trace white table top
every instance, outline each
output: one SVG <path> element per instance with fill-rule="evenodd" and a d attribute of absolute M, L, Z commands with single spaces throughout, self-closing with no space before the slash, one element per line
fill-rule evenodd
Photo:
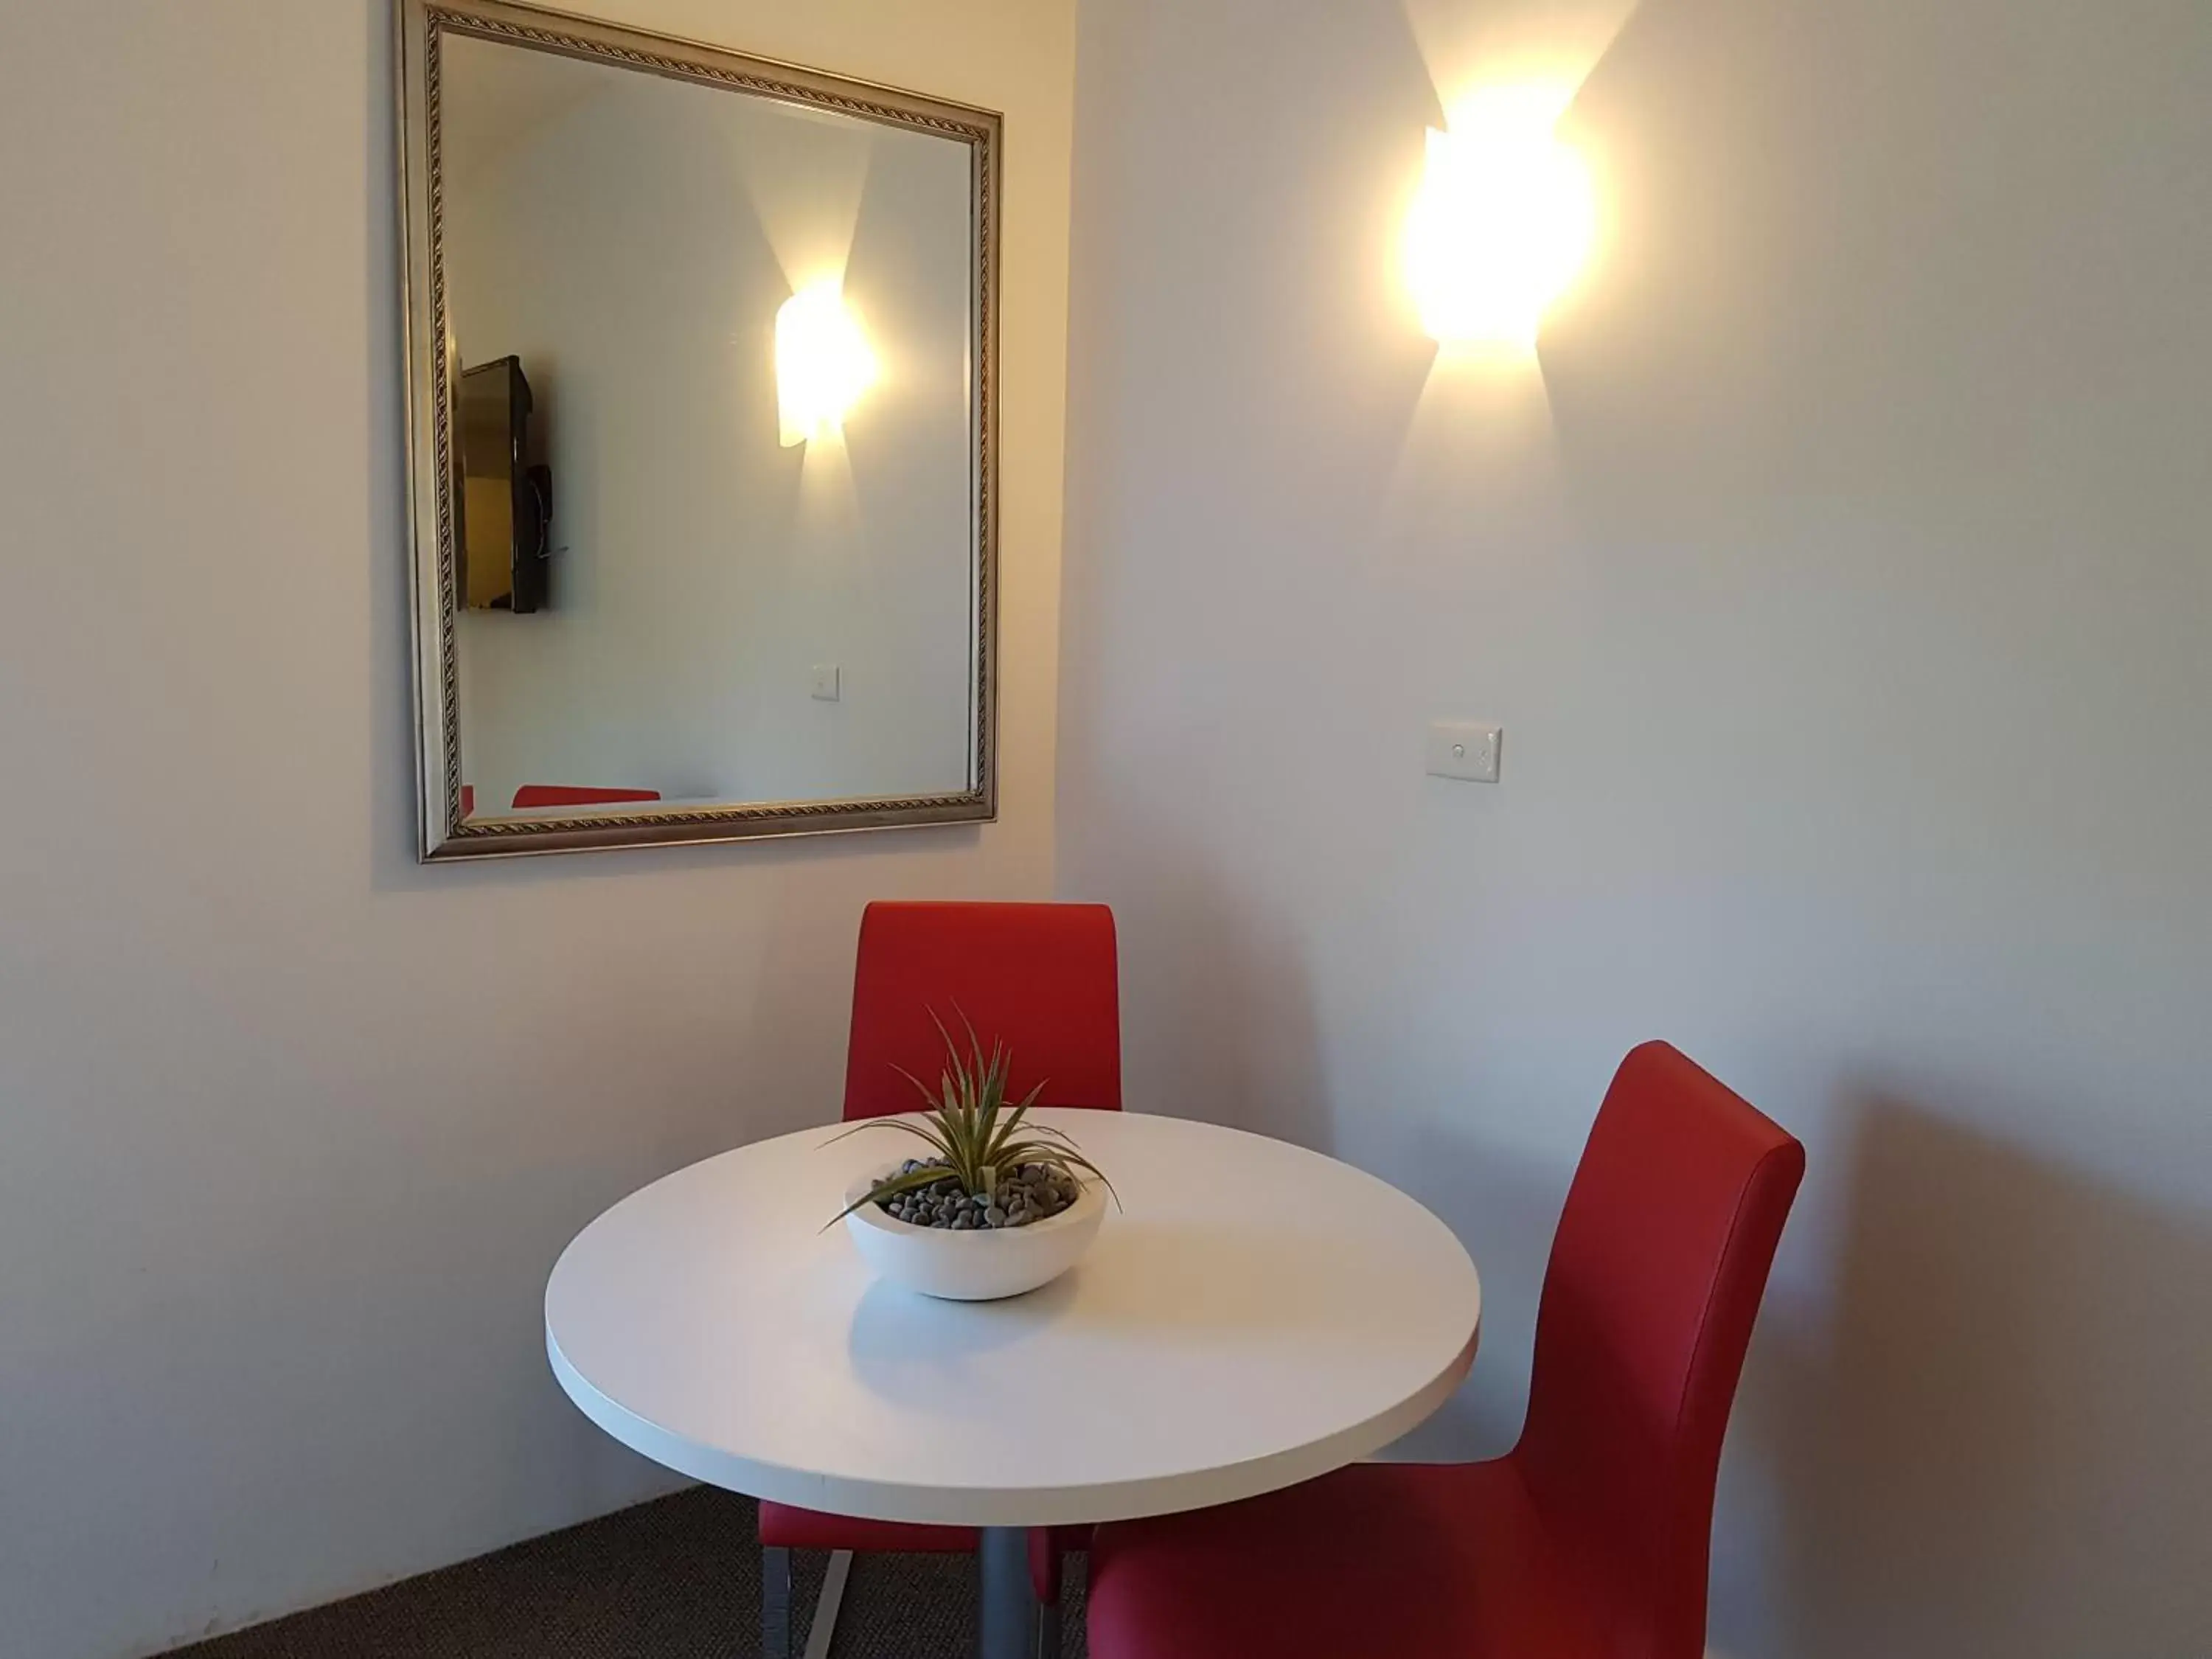
<path fill-rule="evenodd" d="M 676 1172 L 616 1205 L 578 1235 L 551 1273 L 544 1304 L 549 1356 L 562 1387 L 592 1421 L 633 1449 L 697 1480 L 763 1498 L 869 1519 L 1025 1527 L 1122 1519 L 1231 1501 L 1310 1479 L 1376 1451 L 1427 1417 L 1471 1367 L 1479 1322 L 1480 1281 L 1465 1249 L 1428 1210 L 1377 1179 L 1311 1151 L 1217 1126 L 1144 1115 L 1065 1110 L 1036 1115 L 1068 1130 L 1114 1181 L 1127 1210 L 1110 1208 L 1093 1249 L 1069 1275 L 1030 1295 L 985 1304 L 935 1302 L 872 1280 L 842 1225 L 822 1231 L 852 1179 L 910 1152 L 911 1138 L 885 1131 L 824 1146 L 835 1129 L 823 1127 L 740 1148 Z"/>

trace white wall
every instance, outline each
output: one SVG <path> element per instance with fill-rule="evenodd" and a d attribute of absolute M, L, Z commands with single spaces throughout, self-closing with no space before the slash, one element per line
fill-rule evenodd
<path fill-rule="evenodd" d="M 100 6 L 6 5 L 0 102 L 0 1648 L 23 1659 L 110 1659 L 349 1591 L 632 1500 L 658 1482 L 574 1413 L 544 1370 L 538 1319 L 543 1275 L 572 1231 L 628 1188 L 700 1154 L 834 1113 L 858 911 L 877 895 L 1038 895 L 1050 889 L 1071 9 L 1036 0 L 815 4 L 636 0 L 608 15 L 1006 110 L 1002 820 L 996 826 L 424 871 L 412 860 L 388 7 L 117 2 Z"/>
<path fill-rule="evenodd" d="M 551 604 L 535 615 L 473 611 L 459 617 L 464 770 L 484 812 L 503 811 L 522 782 L 647 786 L 674 798 L 763 800 L 955 792 L 969 787 L 972 734 L 973 538 L 969 433 L 970 158 L 967 147 L 936 137 L 490 43 L 457 39 L 445 49 L 448 107 L 483 106 L 509 86 L 582 94 L 520 133 L 495 120 L 462 124 L 453 136 L 447 251 L 456 331 L 467 364 L 519 355 L 537 401 L 532 428 L 551 468 L 556 505 Z M 882 368 L 841 435 L 787 449 L 779 443 L 773 321 L 795 286 L 838 271 Z M 839 699 L 811 696 L 813 665 L 838 666 Z"/>
<path fill-rule="evenodd" d="M 1080 32 L 1059 886 L 1120 911 L 1132 1102 L 1249 1122 L 1336 1148 L 1419 1193 L 1461 1229 L 1486 1277 L 1486 1348 L 1468 1390 L 1419 1449 L 1501 1450 L 1519 1426 L 1540 1265 L 1573 1161 L 1612 1066 L 1634 1041 L 1670 1036 L 1807 1139 L 1813 1160 L 1732 1431 L 1716 1565 L 1715 1646 L 1741 1659 L 2066 1659 L 2212 1651 L 2212 1021 L 2207 386 L 2212 385 L 2212 13 L 2160 0 L 1972 0 L 1918 9 L 1846 0 L 1644 0 L 1585 86 L 1570 125 L 1599 170 L 1608 237 L 1583 295 L 1545 339 L 1546 398 L 1511 377 L 1439 374 L 1393 282 L 1392 240 L 1446 62 L 1499 8 L 1359 0 L 1091 0 Z M 1496 718 L 1508 731 L 1498 788 L 1424 780 L 1422 725 L 1437 714 Z"/>

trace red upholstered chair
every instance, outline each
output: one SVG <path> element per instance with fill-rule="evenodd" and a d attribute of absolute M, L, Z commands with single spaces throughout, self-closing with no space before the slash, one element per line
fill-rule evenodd
<path fill-rule="evenodd" d="M 918 1109 L 922 1102 L 896 1066 L 927 1079 L 940 1071 L 944 1046 L 931 1012 L 957 1031 L 963 1013 L 986 1044 L 1004 1040 L 1013 1064 L 1010 1091 L 1018 1098 L 1042 1080 L 1042 1105 L 1119 1110 L 1121 1103 L 1116 939 L 1110 909 L 1100 904 L 876 902 L 866 908 L 860 934 L 842 1117 L 849 1121 Z M 763 1650 L 768 1659 L 785 1659 L 789 1650 L 790 1549 L 969 1552 L 979 1543 L 974 1528 L 862 1521 L 763 1501 L 758 1522 L 764 1553 Z M 1048 1651 L 1056 1652 L 1059 1550 L 1084 1541 L 1087 1528 L 1033 1533 L 1030 1556 L 1039 1598 L 1048 1609 L 1044 1637 Z M 826 1587 L 815 1618 L 834 1617 L 835 1594 Z"/>
<path fill-rule="evenodd" d="M 561 806 L 655 801 L 661 799 L 659 791 L 647 789 L 527 784 L 517 788 L 510 809 L 517 811 Z"/>
<path fill-rule="evenodd" d="M 1505 1457 L 1470 1466 L 1359 1464 L 1301 1486 L 1218 1509 L 1098 1528 L 1092 1547 L 1088 1632 L 1093 1659 L 1288 1659 L 1391 1655 L 1393 1659 L 1698 1659 L 1704 1649 L 1711 1518 L 1723 1435 L 1770 1265 L 1805 1164 L 1801 1145 L 1670 1046 L 1653 1042 L 1627 1055 L 1598 1115 L 1559 1226 L 1542 1291 L 1528 1416 L 1520 1442 Z"/>

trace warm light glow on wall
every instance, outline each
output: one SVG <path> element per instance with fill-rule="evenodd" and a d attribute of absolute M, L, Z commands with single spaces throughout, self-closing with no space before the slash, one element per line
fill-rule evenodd
<path fill-rule="evenodd" d="M 859 325 L 843 302 L 841 279 L 830 278 L 812 283 L 795 294 L 778 310 L 775 323 L 775 355 L 781 444 L 786 447 L 842 434 L 842 423 L 854 404 L 875 380 L 878 367 Z"/>
<path fill-rule="evenodd" d="M 1407 221 L 1404 249 L 1406 276 L 1425 331 L 1441 343 L 1533 349 L 1544 313 L 1577 276 L 1595 238 L 1595 211 L 1589 175 L 1581 158 L 1558 140 L 1553 128 L 1571 94 L 1541 88 L 1493 88 L 1475 94 L 1450 112 L 1448 131 L 1429 131 L 1425 175 Z"/>

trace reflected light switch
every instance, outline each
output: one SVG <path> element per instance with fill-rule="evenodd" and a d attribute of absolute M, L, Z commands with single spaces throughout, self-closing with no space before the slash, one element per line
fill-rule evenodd
<path fill-rule="evenodd" d="M 811 696 L 814 699 L 830 702 L 841 701 L 841 672 L 838 664 L 815 664 L 811 669 Z"/>
<path fill-rule="evenodd" d="M 1498 779 L 1502 728 L 1493 726 L 1457 721 L 1435 721 L 1429 726 L 1426 772 L 1431 775 L 1461 781 L 1496 783 Z"/>

